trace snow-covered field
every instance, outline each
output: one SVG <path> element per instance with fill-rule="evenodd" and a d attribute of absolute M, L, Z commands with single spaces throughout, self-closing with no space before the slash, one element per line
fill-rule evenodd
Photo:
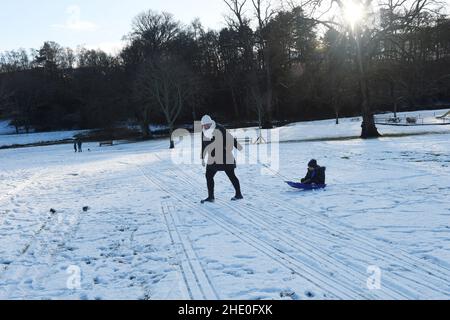
<path fill-rule="evenodd" d="M 77 134 L 82 133 L 87 131 L 80 130 L 76 131 L 64 131 L 50 132 L 22 134 L 16 134 L 14 127 L 9 126 L 9 121 L 0 121 L 0 147 L 8 146 L 33 144 L 51 142 L 55 142 L 64 140 L 71 139 Z"/>
<path fill-rule="evenodd" d="M 264 166 L 257 163 L 239 165 L 237 172 L 246 199 L 237 203 L 228 202 L 234 192 L 225 174 L 216 175 L 216 203 L 203 206 L 197 202 L 207 195 L 203 168 L 198 164 L 175 165 L 172 152 L 179 152 L 185 145 L 179 144 L 176 151 L 167 150 L 168 142 L 163 140 L 101 148 L 94 144 L 85 145 L 92 151 L 75 155 L 70 145 L 4 150 L 0 152 L 0 299 L 417 299 L 450 299 L 450 126 L 422 127 L 379 127 L 382 133 L 408 133 L 412 130 L 436 133 L 413 136 L 389 137 L 366 141 L 350 139 L 302 142 L 297 140 L 358 135 L 360 123 L 348 119 L 336 127 L 332 121 L 302 123 L 275 130 L 280 133 L 279 156 L 279 175 L 262 174 Z M 327 167 L 328 188 L 324 191 L 301 192 L 288 188 L 282 177 L 297 179 L 304 175 L 306 164 L 313 157 Z"/>
<path fill-rule="evenodd" d="M 303 139 L 306 140 L 311 139 L 357 137 L 361 134 L 361 118 L 345 118 L 340 120 L 340 125 L 335 125 L 335 120 L 330 120 L 303 122 L 280 128 L 279 132 L 281 140 L 288 141 Z M 406 126 L 378 125 L 379 132 L 385 135 L 427 133 L 448 132 L 450 125 L 430 125 Z M 435 118 L 449 111 L 447 108 L 443 110 L 422 111 L 398 113 L 398 117 L 403 119 L 406 117 L 416 117 L 418 120 L 418 124 L 426 123 L 427 124 L 441 124 L 445 121 Z M 377 119 L 384 119 L 393 117 L 393 114 L 384 114 L 376 116 Z M 450 123 L 447 118 L 445 123 Z"/>

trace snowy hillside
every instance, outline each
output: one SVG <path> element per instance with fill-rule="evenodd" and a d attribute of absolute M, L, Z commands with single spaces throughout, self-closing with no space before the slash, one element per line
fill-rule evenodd
<path fill-rule="evenodd" d="M 84 145 L 92 151 L 76 154 L 66 145 L 0 151 L 0 299 L 368 299 L 450 299 L 450 161 L 449 126 L 423 127 L 378 127 L 382 133 L 437 132 L 418 136 L 388 137 L 365 141 L 357 139 L 300 142 L 296 140 L 358 136 L 361 123 L 346 119 L 337 127 L 332 120 L 297 124 L 277 129 L 280 135 L 278 173 L 270 175 L 262 164 L 242 161 L 237 170 L 245 198 L 242 202 L 229 202 L 234 191 L 225 175 L 220 172 L 216 178 L 217 203 L 201 206 L 198 201 L 206 196 L 204 169 L 200 164 L 175 164 L 176 154 L 189 149 L 189 143 L 178 143 L 176 151 L 169 151 L 165 140 L 98 148 L 97 144 Z M 304 176 L 306 164 L 313 157 L 326 167 L 328 188 L 324 191 L 302 192 L 290 188 L 284 182 L 285 178 L 297 180 Z M 374 274 L 379 277 L 380 287 L 371 285 Z M 0 146 L 7 142 L 8 136 L 0 137 Z M 235 130 L 242 137 L 245 130 Z M 198 157 L 200 149 L 191 152 Z M 435 118 L 431 112 L 426 117 Z"/>
<path fill-rule="evenodd" d="M 301 122 L 292 124 L 288 126 L 272 130 L 269 136 L 275 134 L 279 137 L 281 141 L 302 140 L 359 137 L 361 129 L 361 118 L 345 118 L 340 120 L 340 125 L 335 125 L 335 119 L 319 121 Z M 21 145 L 52 142 L 72 139 L 74 135 L 85 132 L 86 131 L 65 131 L 41 133 L 23 134 L 16 135 L 14 128 L 9 126 L 7 120 L 0 123 L 0 147 L 5 146 Z M 389 126 L 380 125 L 379 129 L 382 134 L 399 134 L 447 132 L 450 126 L 413 126 L 409 127 Z M 449 109 L 444 110 L 422 111 L 399 113 L 398 116 L 402 118 L 409 117 L 417 117 L 420 123 L 424 122 L 433 124 L 450 123 L 450 119 L 439 120 L 435 117 L 445 114 Z M 248 131 L 254 131 L 254 128 L 248 128 L 244 130 L 234 130 L 234 134 L 241 137 L 247 136 Z M 151 130 L 162 130 L 165 126 L 152 126 Z M 393 117 L 392 113 L 376 116 L 382 118 Z"/>
<path fill-rule="evenodd" d="M 0 147 L 5 146 L 22 145 L 43 143 L 52 142 L 56 142 L 71 139 L 77 134 L 84 132 L 82 131 L 62 131 L 58 132 L 36 133 L 13 135 L 0 135 Z"/>
<path fill-rule="evenodd" d="M 276 129 L 272 133 L 276 133 L 282 141 L 313 140 L 317 139 L 344 138 L 358 137 L 361 133 L 361 123 L 362 119 L 359 116 L 354 118 L 348 118 L 340 119 L 340 124 L 336 126 L 335 119 L 294 123 L 290 125 Z M 449 131 L 450 125 L 439 126 L 441 125 L 424 126 L 420 125 L 407 127 L 403 126 L 377 125 L 381 134 L 386 135 L 411 134 L 420 133 L 436 133 Z M 446 123 L 450 124 L 450 119 L 441 120 L 435 118 L 448 112 L 450 109 L 442 109 L 444 110 L 421 111 L 398 113 L 398 117 L 402 118 L 409 117 L 417 117 L 419 124 L 439 124 Z M 376 116 L 377 119 L 383 119 L 393 117 L 393 114 L 384 114 Z M 235 133 L 240 136 L 245 136 L 245 130 L 236 130 Z"/>

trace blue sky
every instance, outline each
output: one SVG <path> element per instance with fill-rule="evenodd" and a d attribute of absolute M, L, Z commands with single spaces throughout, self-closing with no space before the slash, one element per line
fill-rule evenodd
<path fill-rule="evenodd" d="M 120 43 L 121 38 L 130 31 L 132 18 L 144 10 L 152 9 L 158 11 L 166 11 L 174 14 L 176 18 L 184 23 L 190 23 L 196 16 L 200 18 L 204 26 L 212 28 L 219 28 L 225 25 L 223 15 L 227 12 L 222 0 L 73 0 L 16 0 L 12 1 L 3 1 L 0 10 L 0 51 L 22 48 L 28 49 L 40 47 L 44 41 L 53 40 L 64 46 L 76 48 L 79 44 L 89 47 L 99 47 L 112 52 Z"/>
<path fill-rule="evenodd" d="M 224 26 L 224 15 L 228 12 L 223 0 L 38 0 L 3 0 L 0 9 L 0 52 L 20 48 L 39 48 L 46 41 L 55 41 L 64 46 L 75 48 L 79 45 L 83 45 L 89 48 L 100 48 L 112 53 L 117 52 L 121 45 L 121 38 L 130 31 L 132 19 L 142 11 L 150 9 L 158 11 L 166 11 L 174 14 L 176 18 L 186 24 L 191 22 L 194 18 L 199 17 L 205 27 L 218 29 Z M 448 10 L 450 0 L 443 0 Z"/>

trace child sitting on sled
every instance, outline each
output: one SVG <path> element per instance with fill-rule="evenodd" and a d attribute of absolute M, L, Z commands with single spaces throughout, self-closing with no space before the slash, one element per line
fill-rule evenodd
<path fill-rule="evenodd" d="M 313 159 L 308 164 L 308 171 L 306 176 L 300 181 L 304 184 L 310 184 L 325 185 L 325 174 L 326 168 L 318 165 L 317 161 Z"/>

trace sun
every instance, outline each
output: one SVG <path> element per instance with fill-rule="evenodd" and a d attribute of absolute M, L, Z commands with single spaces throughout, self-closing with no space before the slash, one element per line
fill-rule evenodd
<path fill-rule="evenodd" d="M 345 20 L 350 24 L 352 29 L 354 29 L 356 24 L 361 21 L 363 20 L 365 13 L 364 7 L 360 2 L 353 0 L 348 0 L 344 1 L 344 8 L 343 6 L 344 16 Z"/>

